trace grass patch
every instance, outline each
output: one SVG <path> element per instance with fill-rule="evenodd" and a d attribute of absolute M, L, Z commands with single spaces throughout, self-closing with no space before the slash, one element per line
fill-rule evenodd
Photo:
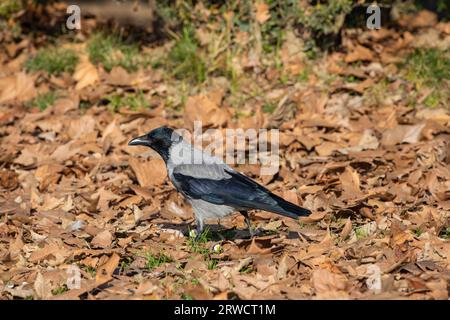
<path fill-rule="evenodd" d="M 132 110 L 137 110 L 149 107 L 149 104 L 145 96 L 142 91 L 132 94 L 128 93 L 124 95 L 118 94 L 113 94 L 106 97 L 103 99 L 107 100 L 112 109 L 116 112 L 122 107 L 127 107 Z"/>
<path fill-rule="evenodd" d="M 96 275 L 96 268 L 95 268 L 91 266 L 83 265 L 82 265 L 78 267 L 80 267 L 80 268 L 91 275 L 91 277 L 95 277 Z"/>
<path fill-rule="evenodd" d="M 39 108 L 40 111 L 44 111 L 47 107 L 51 106 L 56 101 L 57 97 L 56 93 L 51 91 L 50 91 L 46 93 L 40 94 L 36 97 L 27 103 L 27 106 L 33 108 Z"/>
<path fill-rule="evenodd" d="M 182 300 L 194 300 L 192 296 L 188 294 L 184 293 L 182 293 L 181 296 Z"/>
<path fill-rule="evenodd" d="M 344 23 L 345 17 L 352 9 L 352 0 L 332 0 L 323 3 L 317 1 L 314 5 L 312 1 L 308 1 L 309 4 L 299 10 L 301 12 L 295 13 L 295 20 L 302 25 L 311 31 L 314 36 L 310 44 L 312 49 L 317 44 L 323 47 L 329 47 L 333 45 L 333 39 L 339 32 Z M 315 57 L 316 53 L 314 49 L 313 51 L 309 53 L 311 57 Z"/>
<path fill-rule="evenodd" d="M 187 244 L 191 252 L 192 252 L 204 254 L 210 253 L 208 249 L 204 247 L 204 244 L 211 240 L 212 236 L 211 235 L 210 228 L 206 227 L 201 234 L 196 237 L 194 236 L 189 236 L 188 241 L 187 239 Z"/>
<path fill-rule="evenodd" d="M 75 51 L 70 49 L 62 48 L 47 48 L 38 50 L 35 56 L 29 59 L 25 63 L 25 67 L 27 71 L 33 72 L 40 71 L 44 71 L 51 75 L 58 75 L 64 72 L 73 73 L 78 62 L 78 57 Z"/>
<path fill-rule="evenodd" d="M 212 270 L 216 269 L 219 261 L 219 259 L 213 259 L 215 258 L 208 260 L 208 270 Z"/>
<path fill-rule="evenodd" d="M 247 266 L 242 268 L 238 271 L 242 274 L 246 274 L 251 273 L 255 270 L 250 266 Z"/>
<path fill-rule="evenodd" d="M 449 104 L 448 89 L 448 83 L 450 79 L 450 53 L 436 49 L 415 49 L 407 58 L 405 63 L 401 66 L 405 71 L 406 79 L 415 85 L 418 90 L 425 88 L 433 89 L 433 92 L 424 100 L 424 104 L 430 107 L 435 107 L 441 104 L 445 106 Z"/>
<path fill-rule="evenodd" d="M 116 35 L 106 35 L 102 33 L 98 33 L 93 35 L 89 41 L 87 47 L 90 61 L 96 65 L 100 64 L 109 72 L 115 67 L 119 66 L 131 72 L 136 71 L 142 61 L 141 62 L 138 45 L 131 45 L 125 44 L 121 38 Z"/>
<path fill-rule="evenodd" d="M 368 236 L 368 232 L 367 232 L 366 228 L 360 227 L 355 229 L 355 233 L 358 240 L 359 239 L 364 238 Z"/>
<path fill-rule="evenodd" d="M 0 17 L 2 18 L 9 19 L 11 15 L 17 12 L 21 9 L 21 2 L 18 0 L 2 0 L 0 3 Z"/>
<path fill-rule="evenodd" d="M 203 59 L 199 54 L 199 47 L 192 33 L 188 28 L 184 28 L 182 36 L 173 47 L 169 53 L 167 63 L 169 68 L 172 68 L 172 75 L 179 79 L 184 79 L 201 83 L 205 81 L 207 72 L 205 63 Z"/>
<path fill-rule="evenodd" d="M 298 74 L 297 79 L 300 82 L 308 82 L 309 80 L 309 70 L 307 70 L 306 68 L 304 69 Z"/>
<path fill-rule="evenodd" d="M 148 253 L 145 257 L 147 260 L 146 267 L 148 270 L 152 270 L 154 268 L 166 263 L 172 262 L 173 260 L 170 256 L 163 254 L 165 253 L 160 253 L 157 255 L 151 254 L 153 253 Z"/>
<path fill-rule="evenodd" d="M 376 106 L 383 105 L 387 95 L 388 92 L 389 94 L 389 89 L 388 87 L 389 83 L 387 79 L 384 78 L 367 89 L 363 94 L 366 99 L 367 103 L 372 106 Z"/>
<path fill-rule="evenodd" d="M 420 228 L 416 228 L 418 229 L 414 229 L 412 230 L 414 234 L 416 237 L 420 237 L 423 232 Z"/>
<path fill-rule="evenodd" d="M 191 231 L 187 244 L 187 245 L 191 253 L 197 253 L 202 255 L 207 264 L 207 269 L 212 270 L 216 269 L 220 259 L 211 258 L 211 253 L 209 249 L 204 245 L 211 240 L 212 236 L 209 227 L 206 227 L 200 235 L 196 236 L 191 235 Z M 214 249 L 213 251 L 212 253 L 214 253 Z"/>
<path fill-rule="evenodd" d="M 67 285 L 64 284 L 64 285 L 58 287 L 52 290 L 52 294 L 55 295 L 59 295 L 63 293 L 68 291 L 69 290 L 67 286 Z"/>
<path fill-rule="evenodd" d="M 274 112 L 277 106 L 275 104 L 269 103 L 265 103 L 262 108 L 264 113 L 270 113 L 270 114 Z"/>

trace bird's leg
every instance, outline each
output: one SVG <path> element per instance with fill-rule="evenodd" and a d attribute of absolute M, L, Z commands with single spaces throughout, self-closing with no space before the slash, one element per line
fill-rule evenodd
<path fill-rule="evenodd" d="M 247 226 L 251 237 L 255 237 L 253 236 L 255 235 L 251 227 L 251 221 L 249 217 L 248 212 L 244 210 L 240 211 L 240 213 L 244 216 L 245 220 Z"/>
<path fill-rule="evenodd" d="M 204 224 L 202 219 L 196 219 L 197 226 L 196 231 L 197 235 L 196 233 L 196 240 L 198 240 L 203 231 Z"/>

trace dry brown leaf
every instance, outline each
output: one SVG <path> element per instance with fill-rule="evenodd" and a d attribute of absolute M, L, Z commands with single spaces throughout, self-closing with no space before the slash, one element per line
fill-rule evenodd
<path fill-rule="evenodd" d="M 146 188 L 154 186 L 158 186 L 164 183 L 167 177 L 167 172 L 164 161 L 159 159 L 151 159 L 147 161 L 142 162 L 135 158 L 131 158 L 129 162 L 132 169 L 136 176 L 140 186 Z"/>
<path fill-rule="evenodd" d="M 93 85 L 99 81 L 100 79 L 97 69 L 89 60 L 89 59 L 86 55 L 82 55 L 77 66 L 73 75 L 73 78 L 77 81 L 77 85 L 75 86 L 75 90 L 79 91 L 88 86 Z"/>
<path fill-rule="evenodd" d="M 374 80 L 370 78 L 368 78 L 361 82 L 355 83 L 346 83 L 342 88 L 354 91 L 361 94 L 365 92 L 366 89 L 373 86 L 374 84 Z"/>
<path fill-rule="evenodd" d="M 42 191 L 46 189 L 50 184 L 56 184 L 58 181 L 60 177 L 60 173 L 64 168 L 64 166 L 56 164 L 47 164 L 42 166 L 41 166 L 36 170 L 35 175 L 36 178 L 39 183 L 39 190 Z"/>
<path fill-rule="evenodd" d="M 346 167 L 344 172 L 341 174 L 339 178 L 343 189 L 343 192 L 342 197 L 347 200 L 348 199 L 352 199 L 359 198 L 363 195 L 362 194 L 360 186 L 360 178 L 358 173 L 352 167 L 348 166 L 349 167 Z"/>
<path fill-rule="evenodd" d="M 350 234 L 352 230 L 352 223 L 350 219 L 351 218 L 347 218 L 346 222 L 340 234 L 340 238 L 341 240 L 345 240 Z"/>
<path fill-rule="evenodd" d="M 0 103 L 11 103 L 15 101 L 20 102 L 24 102 L 29 100 L 35 97 L 37 93 L 34 83 L 34 78 L 24 72 L 19 72 L 14 76 L 6 77 L 0 79 Z"/>
<path fill-rule="evenodd" d="M 358 61 L 370 61 L 374 60 L 374 56 L 371 50 L 363 46 L 359 45 L 357 45 L 357 46 L 353 48 L 351 52 L 345 57 L 345 61 L 346 63 L 350 63 Z"/>
<path fill-rule="evenodd" d="M 184 118 L 186 125 L 193 129 L 194 125 L 194 121 L 201 121 L 202 125 L 205 127 L 211 126 L 215 127 L 222 126 L 226 124 L 230 117 L 229 113 L 225 107 L 220 107 L 220 102 L 223 95 L 222 91 L 218 97 L 214 92 L 210 92 L 208 95 L 204 95 L 192 96 L 187 99 L 185 109 Z"/>
<path fill-rule="evenodd" d="M 299 220 L 304 223 L 311 223 L 316 222 L 321 220 L 326 216 L 327 212 L 323 211 L 316 211 L 318 212 L 314 212 L 310 215 L 306 217 L 300 217 Z"/>
<path fill-rule="evenodd" d="M 120 260 L 120 256 L 118 254 L 114 253 L 113 253 L 111 257 L 102 265 L 98 267 L 96 273 L 95 286 L 98 286 L 103 284 L 111 280 L 112 279 L 112 275 L 114 271 L 118 265 Z"/>
<path fill-rule="evenodd" d="M 19 184 L 18 180 L 18 176 L 16 172 L 9 170 L 2 169 L 0 172 L 0 186 L 5 189 L 9 190 L 13 190 L 18 187 Z"/>
<path fill-rule="evenodd" d="M 36 279 L 34 283 L 34 289 L 38 298 L 43 299 L 47 299 L 51 297 L 52 297 L 52 290 L 51 285 L 49 280 L 48 280 L 39 272 L 36 277 Z"/>
<path fill-rule="evenodd" d="M 256 12 L 255 15 L 256 21 L 261 24 L 265 23 L 266 21 L 270 19 L 271 15 L 270 16 L 269 8 L 268 4 L 267 4 L 263 2 L 257 2 L 255 5 Z"/>
<path fill-rule="evenodd" d="M 420 140 L 421 136 L 422 130 L 425 126 L 425 123 L 420 123 L 416 125 L 399 125 L 394 128 L 385 130 L 382 137 L 381 142 L 384 145 L 388 146 L 397 144 L 402 143 L 416 143 Z"/>
<path fill-rule="evenodd" d="M 330 156 L 333 152 L 338 150 L 342 148 L 342 145 L 332 142 L 326 141 L 315 147 L 315 149 L 319 156 Z"/>
<path fill-rule="evenodd" d="M 96 235 L 92 240 L 91 243 L 91 245 L 96 246 L 103 248 L 105 248 L 110 247 L 110 246 L 112 242 L 113 238 L 112 234 L 108 230 L 104 230 Z"/>
<path fill-rule="evenodd" d="M 398 22 L 400 25 L 411 29 L 414 28 L 418 28 L 429 27 L 434 26 L 437 22 L 437 15 L 434 13 L 430 11 L 426 10 L 422 10 L 417 13 L 412 14 L 401 17 Z"/>
<path fill-rule="evenodd" d="M 348 298 L 348 294 L 344 291 L 347 289 L 348 281 L 344 275 L 333 273 L 327 269 L 318 269 L 313 272 L 311 279 L 312 286 L 313 286 L 318 297 L 328 299 L 326 298 L 337 299 Z"/>

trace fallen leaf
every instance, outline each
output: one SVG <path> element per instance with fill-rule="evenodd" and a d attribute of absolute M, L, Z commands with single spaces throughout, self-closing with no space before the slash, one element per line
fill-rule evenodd
<path fill-rule="evenodd" d="M 314 288 L 318 298 L 330 299 L 345 299 L 349 297 L 345 290 L 347 289 L 348 281 L 344 275 L 338 274 L 333 273 L 327 269 L 318 269 L 313 272 L 311 279 L 311 283 Z"/>
<path fill-rule="evenodd" d="M 146 188 L 163 184 L 166 180 L 167 176 L 167 172 L 164 161 L 159 159 L 151 159 L 148 161 L 142 162 L 135 158 L 131 158 L 129 161 L 131 167 L 136 176 L 140 186 Z"/>
<path fill-rule="evenodd" d="M 82 55 L 79 60 L 78 64 L 73 75 L 73 77 L 77 83 L 75 87 L 75 90 L 79 91 L 98 82 L 100 80 L 98 72 L 95 66 L 91 63 L 86 55 Z"/>
<path fill-rule="evenodd" d="M 362 194 L 360 186 L 360 178 L 357 172 L 352 167 L 348 166 L 345 170 L 339 177 L 343 190 L 343 194 L 342 195 L 343 199 L 352 199 L 359 198 L 363 195 Z"/>
<path fill-rule="evenodd" d="M 118 265 L 120 260 L 120 256 L 118 254 L 114 253 L 113 253 L 109 259 L 102 265 L 98 267 L 96 273 L 95 286 L 99 286 L 111 280 L 112 279 L 112 275 L 114 271 Z"/>
<path fill-rule="evenodd" d="M 315 212 L 314 212 L 310 215 L 306 217 L 300 217 L 299 220 L 304 223 L 311 223 L 322 220 L 326 215 L 328 213 L 324 211 L 317 211 Z"/>
<path fill-rule="evenodd" d="M 266 21 L 270 19 L 271 16 L 269 11 L 269 7 L 266 3 L 262 2 L 258 2 L 255 4 L 256 14 L 255 12 L 256 21 L 261 24 L 265 23 Z"/>
<path fill-rule="evenodd" d="M 34 289 L 38 298 L 43 299 L 47 299 L 51 297 L 52 295 L 50 282 L 39 272 L 36 277 L 36 279 L 34 283 Z"/>
<path fill-rule="evenodd" d="M 107 230 L 105 230 L 101 232 L 94 237 L 91 242 L 91 245 L 96 246 L 103 248 L 111 247 L 110 246 L 112 242 L 113 238 L 113 237 L 111 233 Z"/>
<path fill-rule="evenodd" d="M 421 137 L 421 133 L 423 128 L 425 127 L 425 123 L 421 123 L 416 125 L 399 125 L 394 128 L 385 130 L 382 137 L 381 142 L 384 145 L 388 146 L 397 144 L 402 143 L 417 143 Z"/>
<path fill-rule="evenodd" d="M 11 103 L 15 101 L 20 102 L 24 102 L 29 100 L 35 97 L 37 93 L 34 83 L 34 78 L 24 72 L 20 72 L 13 76 L 2 78 L 0 78 L 0 97 L 0 103 Z"/>
<path fill-rule="evenodd" d="M 184 116 L 185 122 L 190 128 L 194 128 L 194 121 L 201 121 L 203 127 L 214 126 L 214 127 L 221 126 L 225 125 L 230 117 L 229 113 L 223 106 L 222 109 L 219 105 L 223 95 L 223 93 L 219 94 L 218 98 L 216 97 L 214 92 L 210 92 L 208 95 L 204 95 L 192 96 L 187 99 L 185 107 L 185 111 Z"/>
<path fill-rule="evenodd" d="M 352 223 L 350 219 L 351 218 L 347 218 L 346 222 L 340 234 L 340 238 L 341 240 L 345 240 L 350 234 L 352 230 Z"/>
<path fill-rule="evenodd" d="M 360 45 L 357 45 L 357 46 L 353 48 L 351 52 L 345 57 L 345 61 L 346 63 L 350 63 L 358 61 L 370 61 L 374 60 L 374 56 L 372 52 L 372 51 L 365 47 Z"/>

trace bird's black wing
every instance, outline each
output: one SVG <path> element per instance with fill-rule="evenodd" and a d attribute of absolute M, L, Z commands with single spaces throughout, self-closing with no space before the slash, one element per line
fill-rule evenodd
<path fill-rule="evenodd" d="M 177 188 L 185 195 L 193 199 L 200 199 L 214 204 L 230 206 L 240 210 L 253 209 L 258 209 L 277 213 L 294 218 L 304 215 L 309 215 L 310 211 L 297 206 L 277 196 L 251 179 L 229 168 L 222 166 L 217 171 L 217 165 L 211 170 L 207 165 L 198 166 L 194 171 L 191 166 L 188 171 L 187 167 L 174 170 L 173 175 Z M 216 172 L 208 179 L 208 172 L 212 170 Z M 222 175 L 216 174 L 222 170 Z M 193 174 L 193 172 L 198 172 L 198 174 Z"/>

